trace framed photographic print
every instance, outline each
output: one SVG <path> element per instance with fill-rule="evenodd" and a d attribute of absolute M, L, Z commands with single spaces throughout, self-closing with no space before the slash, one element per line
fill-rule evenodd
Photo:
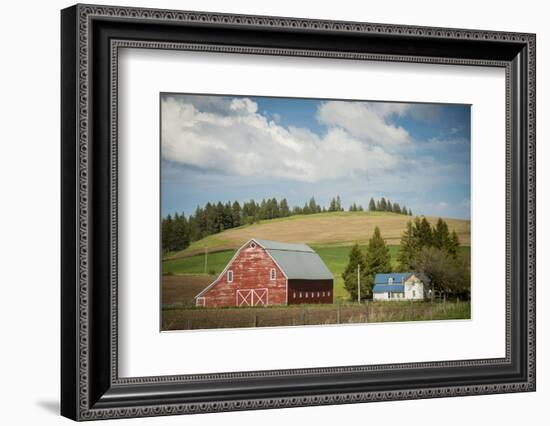
<path fill-rule="evenodd" d="M 527 391 L 535 391 L 535 38 L 532 34 L 83 5 L 76 5 L 61 12 L 62 40 L 62 415 L 77 420 L 148 416 Z"/>

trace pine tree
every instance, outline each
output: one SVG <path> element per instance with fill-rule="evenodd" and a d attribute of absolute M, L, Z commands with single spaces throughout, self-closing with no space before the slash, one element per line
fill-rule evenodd
<path fill-rule="evenodd" d="M 372 196 L 369 202 L 368 210 L 372 212 L 377 210 L 376 208 L 376 204 Z"/>
<path fill-rule="evenodd" d="M 241 226 L 241 216 L 242 212 L 241 207 L 238 201 L 235 201 L 232 205 L 232 213 L 231 211 L 233 226 L 237 227 Z"/>
<path fill-rule="evenodd" d="M 392 202 L 388 199 L 386 203 L 387 208 L 386 211 L 391 212 L 393 212 L 393 209 Z"/>
<path fill-rule="evenodd" d="M 358 284 L 357 282 L 358 268 L 360 268 L 359 273 L 359 277 L 361 289 L 361 294 L 362 298 L 367 296 L 369 294 L 367 270 L 366 266 L 365 257 L 361 250 L 359 245 L 356 243 L 352 247 L 349 254 L 349 260 L 345 270 L 342 274 L 342 278 L 344 279 L 344 286 L 349 294 L 352 301 L 356 301 L 358 294 Z"/>
<path fill-rule="evenodd" d="M 342 206 L 341 199 L 339 195 L 337 195 L 336 202 L 336 211 L 344 211 L 343 207 Z"/>
<path fill-rule="evenodd" d="M 162 222 L 161 234 L 162 238 L 162 249 L 165 253 L 173 250 L 172 244 L 173 238 L 173 220 L 170 214 Z"/>
<path fill-rule="evenodd" d="M 172 240 L 171 244 L 172 250 L 177 251 L 181 250 L 189 246 L 190 240 L 189 235 L 189 231 L 187 221 L 184 214 L 179 215 L 176 213 L 173 223 L 172 236 Z"/>
<path fill-rule="evenodd" d="M 412 269 L 414 261 L 418 248 L 418 242 L 414 234 L 413 223 L 409 221 L 406 229 L 402 235 L 400 243 L 399 261 L 400 269 L 403 271 L 408 271 Z"/>
<path fill-rule="evenodd" d="M 373 235 L 369 241 L 365 258 L 366 262 L 367 276 L 368 294 L 371 295 L 375 276 L 378 273 L 387 273 L 391 272 L 391 257 L 389 249 L 381 235 L 379 228 L 375 227 Z"/>
<path fill-rule="evenodd" d="M 408 214 L 409 216 L 413 216 L 412 210 L 409 208 Z"/>
<path fill-rule="evenodd" d="M 401 213 L 401 209 L 398 203 L 394 203 L 392 209 L 394 213 L 402 214 Z"/>
<path fill-rule="evenodd" d="M 335 198 L 332 198 L 330 203 L 328 211 L 331 212 L 337 211 L 337 207 L 336 200 Z"/>
<path fill-rule="evenodd" d="M 447 248 L 449 244 L 450 238 L 448 227 L 447 223 L 440 218 L 438 218 L 436 225 L 433 230 L 433 237 L 432 242 L 433 246 L 439 249 Z"/>
<path fill-rule="evenodd" d="M 457 234 L 455 230 L 453 230 L 449 239 L 447 243 L 446 249 L 449 254 L 454 258 L 456 259 L 456 258 L 458 254 L 459 244 L 459 239 Z"/>
<path fill-rule="evenodd" d="M 380 206 L 378 210 L 383 211 L 387 211 L 387 205 L 386 201 L 384 197 L 382 197 L 380 201 Z"/>
<path fill-rule="evenodd" d="M 403 205 L 401 209 L 401 214 L 408 215 L 408 211 L 405 205 Z"/>
<path fill-rule="evenodd" d="M 290 211 L 288 203 L 285 197 L 280 202 L 280 211 L 281 217 L 287 217 L 290 215 Z"/>
<path fill-rule="evenodd" d="M 421 219 L 417 217 L 414 223 L 414 228 L 413 230 L 415 238 L 417 238 L 419 249 L 424 247 L 428 247 L 432 246 L 433 242 L 432 228 L 426 218 L 424 217 Z"/>

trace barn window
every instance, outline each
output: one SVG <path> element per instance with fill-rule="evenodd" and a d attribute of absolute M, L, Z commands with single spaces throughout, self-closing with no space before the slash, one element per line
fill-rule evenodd
<path fill-rule="evenodd" d="M 320 292 L 317 292 L 317 297 L 320 297 Z"/>
<path fill-rule="evenodd" d="M 252 249 L 256 248 L 256 245 L 253 241 L 250 246 Z"/>
<path fill-rule="evenodd" d="M 328 291 L 327 294 L 327 296 L 330 296 L 330 291 Z"/>
<path fill-rule="evenodd" d="M 308 298 L 309 297 L 308 292 L 305 292 L 305 297 Z"/>
<path fill-rule="evenodd" d="M 232 283 L 233 281 L 233 272 L 232 270 L 228 270 L 227 273 L 227 279 L 228 283 Z"/>
<path fill-rule="evenodd" d="M 275 268 L 271 268 L 270 273 L 270 278 L 271 280 L 275 280 L 276 278 L 276 272 Z"/>
<path fill-rule="evenodd" d="M 326 293 L 324 290 L 322 293 L 323 298 L 324 296 L 325 298 Z"/>
<path fill-rule="evenodd" d="M 293 297 L 295 300 L 296 296 L 296 292 L 293 293 Z"/>
<path fill-rule="evenodd" d="M 302 298 L 302 292 L 299 293 L 299 298 Z"/>

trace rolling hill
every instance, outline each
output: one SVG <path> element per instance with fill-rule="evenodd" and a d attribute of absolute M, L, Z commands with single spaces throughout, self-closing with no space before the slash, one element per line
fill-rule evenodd
<path fill-rule="evenodd" d="M 413 220 L 411 216 L 382 212 L 333 212 L 309 215 L 298 215 L 284 218 L 262 221 L 258 223 L 231 229 L 202 239 L 194 242 L 186 249 L 176 253 L 171 253 L 165 260 L 192 256 L 202 253 L 207 249 L 209 253 L 236 249 L 250 239 L 255 238 L 289 242 L 300 242 L 316 246 L 343 246 L 350 245 L 356 242 L 363 244 L 367 243 L 374 230 L 375 226 L 379 227 L 382 235 L 388 244 L 397 246 L 408 221 Z M 462 245 L 470 246 L 470 220 L 442 218 L 448 223 L 450 230 L 455 230 Z M 437 220 L 437 217 L 426 217 L 433 226 Z"/>

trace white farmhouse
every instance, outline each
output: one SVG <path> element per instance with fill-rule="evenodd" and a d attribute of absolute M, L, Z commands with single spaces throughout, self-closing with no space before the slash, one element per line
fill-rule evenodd
<path fill-rule="evenodd" d="M 429 279 L 425 274 L 412 272 L 406 273 L 394 273 L 376 274 L 373 291 L 373 300 L 393 301 L 412 300 L 423 300 L 428 298 L 430 293 L 429 284 Z"/>

